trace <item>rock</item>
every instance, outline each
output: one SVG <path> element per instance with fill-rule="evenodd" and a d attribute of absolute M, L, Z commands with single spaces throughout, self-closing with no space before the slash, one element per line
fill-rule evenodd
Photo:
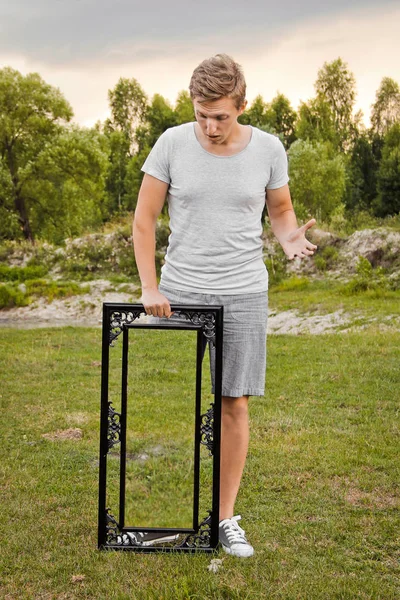
<path fill-rule="evenodd" d="M 375 230 L 368 229 L 357 231 L 348 238 L 339 251 L 339 261 L 346 261 L 347 265 L 354 270 L 360 256 L 367 258 L 371 263 L 373 267 L 382 266 L 388 268 L 394 263 L 399 254 L 400 246 L 400 232 L 380 228 Z"/>

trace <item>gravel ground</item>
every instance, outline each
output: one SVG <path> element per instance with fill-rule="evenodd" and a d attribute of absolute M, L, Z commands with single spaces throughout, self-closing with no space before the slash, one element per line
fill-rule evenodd
<path fill-rule="evenodd" d="M 98 280 L 90 283 L 90 293 L 63 299 L 58 299 L 48 304 L 43 298 L 29 306 L 0 311 L 0 327 L 20 328 L 25 329 L 61 326 L 74 326 L 101 327 L 102 319 L 102 302 L 131 303 L 138 302 L 139 289 L 131 285 L 131 293 L 126 293 L 126 283 L 124 287 L 124 292 L 112 291 L 110 282 L 106 280 Z M 272 310 L 269 315 L 268 326 L 268 334 L 288 334 L 299 335 L 309 333 L 315 335 L 340 331 L 353 331 L 358 330 L 372 323 L 374 318 L 361 325 L 353 323 L 357 320 L 353 316 L 347 315 L 344 311 L 338 310 L 332 313 L 320 315 L 299 313 L 294 310 L 285 311 L 278 313 Z M 389 316 L 378 325 L 383 328 L 400 328 L 400 316 Z"/>

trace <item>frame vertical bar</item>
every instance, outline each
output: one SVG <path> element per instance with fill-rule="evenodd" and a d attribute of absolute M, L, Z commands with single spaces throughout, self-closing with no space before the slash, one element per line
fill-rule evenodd
<path fill-rule="evenodd" d="M 119 521 L 119 525 L 121 529 L 124 527 L 125 521 L 125 503 L 126 469 L 126 442 L 127 420 L 127 391 L 128 369 L 128 329 L 124 327 L 123 334 L 122 361 L 121 392 L 121 416 L 120 420 L 121 426 L 121 443 L 120 466 L 120 500 Z"/>
<path fill-rule="evenodd" d="M 215 379 L 213 419 L 213 489 L 212 512 L 213 516 L 210 534 L 210 546 L 216 548 L 218 544 L 219 536 L 219 514 L 220 492 L 220 451 L 221 429 L 221 413 L 222 391 L 223 343 L 223 306 L 216 315 L 216 325 L 215 344 L 216 348 Z"/>
<path fill-rule="evenodd" d="M 203 347 L 203 334 L 201 330 L 197 330 L 197 345 L 196 368 L 196 388 L 195 411 L 195 429 L 194 452 L 194 492 L 193 529 L 198 531 L 199 521 L 199 495 L 200 473 L 200 463 L 201 415 L 201 395 L 202 373 Z"/>
<path fill-rule="evenodd" d="M 110 314 L 107 306 L 103 303 L 102 332 L 102 360 L 101 383 L 101 408 L 100 431 L 100 445 L 99 468 L 99 502 L 98 525 L 98 548 L 102 547 L 106 542 L 106 491 L 107 469 L 108 437 L 108 392 L 109 370 L 109 324 Z"/>

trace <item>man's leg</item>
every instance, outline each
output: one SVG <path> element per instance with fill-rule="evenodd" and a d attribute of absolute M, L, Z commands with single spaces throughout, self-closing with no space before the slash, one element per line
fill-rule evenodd
<path fill-rule="evenodd" d="M 234 505 L 239 488 L 247 454 L 249 438 L 248 407 L 249 396 L 244 396 L 237 398 L 222 396 L 222 403 L 221 446 L 220 502 L 220 521 L 227 518 L 231 518 L 234 514 Z"/>

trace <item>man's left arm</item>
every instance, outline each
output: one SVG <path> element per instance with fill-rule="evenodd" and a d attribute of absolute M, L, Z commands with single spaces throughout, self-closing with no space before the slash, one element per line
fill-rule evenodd
<path fill-rule="evenodd" d="M 285 253 L 290 260 L 297 256 L 303 258 L 314 254 L 317 246 L 311 243 L 306 237 L 306 232 L 316 223 L 316 219 L 312 219 L 299 228 L 298 226 L 290 195 L 289 187 L 287 184 L 282 187 L 275 189 L 266 189 L 266 203 L 272 231 L 282 247 Z"/>

